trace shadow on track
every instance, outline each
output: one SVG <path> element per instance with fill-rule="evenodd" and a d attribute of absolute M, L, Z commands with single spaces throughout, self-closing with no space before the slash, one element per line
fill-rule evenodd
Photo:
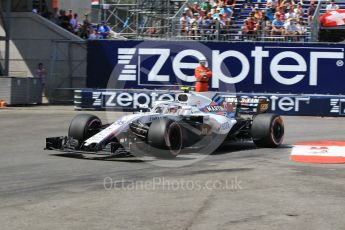
<path fill-rule="evenodd" d="M 157 160 L 163 160 L 165 159 L 156 158 L 152 156 L 147 155 L 144 160 L 139 158 L 141 157 L 136 157 L 130 154 L 108 155 L 83 154 L 81 153 L 73 153 L 61 153 L 49 154 L 54 156 L 70 158 L 86 160 L 110 161 L 123 162 L 132 163 L 136 163 L 151 162 Z M 251 142 L 242 142 L 238 143 L 232 143 L 221 145 L 216 151 L 212 153 L 206 155 L 222 155 L 241 152 L 241 151 L 245 151 L 259 149 Z M 184 157 L 190 155 L 187 153 L 180 155 L 176 158 L 170 160 L 177 161 L 185 161 L 192 159 L 189 157 Z M 293 148 L 289 145 L 282 145 L 277 149 L 288 148 Z M 166 161 L 169 161 L 167 158 Z M 202 155 L 202 153 L 199 154 Z"/>

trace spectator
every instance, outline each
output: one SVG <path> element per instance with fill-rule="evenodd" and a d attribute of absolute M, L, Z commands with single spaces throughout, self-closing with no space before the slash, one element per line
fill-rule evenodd
<path fill-rule="evenodd" d="M 273 21 L 274 17 L 274 14 L 272 8 L 266 8 L 265 15 L 266 13 L 266 15 L 269 19 L 269 21 Z"/>
<path fill-rule="evenodd" d="M 226 18 L 226 20 L 230 21 L 231 18 L 233 14 L 233 12 L 229 6 L 224 5 L 220 10 L 220 14 L 224 15 L 222 16 Z"/>
<path fill-rule="evenodd" d="M 91 24 L 89 20 L 89 16 L 87 13 L 85 14 L 84 15 L 83 25 L 87 25 L 85 26 L 90 27 Z"/>
<path fill-rule="evenodd" d="M 212 4 L 211 6 L 210 1 L 206 0 L 206 1 L 202 3 L 201 8 L 201 9 L 206 11 L 206 13 L 210 12 L 212 8 Z"/>
<path fill-rule="evenodd" d="M 220 17 L 220 8 L 218 8 L 220 7 L 216 8 L 216 10 L 214 14 L 213 15 L 214 20 L 216 17 L 219 21 Z"/>
<path fill-rule="evenodd" d="M 297 8 L 295 8 L 295 10 L 296 18 L 304 17 L 304 11 L 303 7 L 301 3 L 298 3 Z"/>
<path fill-rule="evenodd" d="M 297 16 L 295 12 L 294 7 L 290 7 L 289 11 L 285 14 L 285 20 L 289 19 L 290 18 L 298 19 L 297 18 Z"/>
<path fill-rule="evenodd" d="M 219 37 L 224 40 L 225 40 L 226 34 L 227 32 L 226 28 L 227 30 L 227 24 L 226 19 L 221 13 L 220 16 L 219 20 L 216 21 L 216 23 L 219 23 L 217 27 L 216 25 L 216 33 L 218 33 L 218 34 L 223 36 Z"/>
<path fill-rule="evenodd" d="M 339 9 L 339 6 L 338 5 L 334 3 L 334 0 L 330 0 L 330 2 L 331 3 L 327 4 L 326 9 L 327 11 L 331 10 L 335 10 Z"/>
<path fill-rule="evenodd" d="M 213 33 L 212 28 L 213 20 L 211 16 L 211 13 L 208 13 L 208 15 L 204 16 L 200 24 L 200 30 L 202 37 L 202 38 L 207 40 L 211 39 Z"/>
<path fill-rule="evenodd" d="M 298 31 L 299 34 L 302 39 L 305 39 L 306 31 L 307 33 L 307 28 L 304 22 L 303 18 L 300 18 L 297 23 Z"/>
<path fill-rule="evenodd" d="M 190 21 L 191 20 L 189 16 L 188 17 L 186 12 L 185 11 L 182 15 L 182 17 L 180 19 L 180 26 L 181 26 L 180 30 L 180 34 L 183 35 L 187 35 L 189 33 Z"/>
<path fill-rule="evenodd" d="M 292 41 L 296 41 L 298 40 L 299 30 L 299 29 L 296 24 L 296 19 L 294 18 L 290 18 L 288 23 L 286 23 L 285 30 L 285 36 L 287 36 L 287 39 Z"/>
<path fill-rule="evenodd" d="M 66 14 L 70 21 L 73 17 L 73 10 L 71 9 L 69 9 L 67 13 L 68 14 Z"/>
<path fill-rule="evenodd" d="M 190 21 L 190 27 L 191 27 L 189 32 L 189 36 L 194 37 L 192 38 L 197 38 L 198 35 L 199 23 L 198 13 L 194 13 L 194 19 L 193 17 Z"/>
<path fill-rule="evenodd" d="M 72 29 L 72 30 L 74 34 L 78 34 L 79 28 L 78 20 L 77 17 L 78 19 L 78 14 L 75 13 L 73 17 L 70 21 L 70 22 Z"/>
<path fill-rule="evenodd" d="M 153 37 L 157 36 L 157 29 L 155 27 L 152 27 L 148 28 L 145 32 L 145 34 L 151 36 L 149 37 Z"/>
<path fill-rule="evenodd" d="M 266 9 L 270 9 L 273 15 L 274 13 L 275 15 L 276 9 L 279 5 L 279 4 L 278 0 L 267 0 L 266 7 Z"/>
<path fill-rule="evenodd" d="M 266 16 L 266 12 L 264 9 L 262 12 L 262 16 L 260 20 L 258 20 L 259 29 L 258 34 L 259 32 L 261 36 L 265 37 L 267 36 L 266 31 L 266 27 L 268 22 L 270 22 L 270 21 L 269 17 Z M 272 29 L 268 30 L 271 31 L 271 30 Z"/>
<path fill-rule="evenodd" d="M 261 20 L 265 22 L 267 21 L 271 21 L 270 17 L 268 15 L 266 10 L 262 10 L 262 15 Z"/>
<path fill-rule="evenodd" d="M 187 7 L 184 9 L 185 14 L 186 12 L 186 16 L 188 16 L 190 18 L 194 17 L 193 16 L 193 14 L 191 10 Z"/>
<path fill-rule="evenodd" d="M 44 95 L 45 90 L 46 78 L 46 71 L 43 65 L 43 63 L 38 63 L 38 67 L 36 71 L 35 76 L 37 78 L 41 81 L 42 87 L 42 94 Z"/>
<path fill-rule="evenodd" d="M 249 16 L 248 16 L 246 20 L 245 19 L 244 24 L 242 28 L 243 35 L 245 35 L 247 39 L 251 39 L 256 37 L 258 32 L 258 26 L 255 19 L 254 15 L 253 14 Z"/>
<path fill-rule="evenodd" d="M 73 32 L 72 27 L 70 23 L 69 17 L 67 16 L 65 11 L 61 10 L 63 11 L 60 11 L 61 16 L 60 17 L 60 26 L 65 29 L 71 32 Z"/>
<path fill-rule="evenodd" d="M 222 15 L 222 18 L 225 23 L 225 27 L 228 29 L 230 26 L 231 18 L 233 14 L 233 12 L 230 7 L 230 6 L 223 5 L 223 8 L 220 9 L 220 15 Z"/>
<path fill-rule="evenodd" d="M 89 37 L 91 23 L 90 23 L 88 18 L 88 14 L 84 14 L 84 18 L 83 23 L 80 28 L 80 34 L 79 32 L 80 37 L 84 39 L 88 39 L 88 35 Z"/>
<path fill-rule="evenodd" d="M 99 38 L 97 34 L 95 29 L 91 28 L 90 27 L 90 31 L 88 37 L 89 40 L 94 40 Z"/>
<path fill-rule="evenodd" d="M 107 39 L 110 33 L 110 28 L 104 20 L 102 23 L 103 24 L 98 25 L 97 33 L 100 39 Z"/>
<path fill-rule="evenodd" d="M 261 20 L 262 18 L 262 14 L 261 9 L 260 11 L 258 7 L 255 7 L 253 13 L 254 11 L 254 16 L 256 20 Z"/>
<path fill-rule="evenodd" d="M 264 36 L 267 37 L 271 36 L 272 29 L 272 25 L 271 21 L 266 21 L 264 29 Z"/>
<path fill-rule="evenodd" d="M 283 15 L 285 19 L 285 15 L 284 8 L 280 6 L 279 5 L 276 9 L 274 16 L 274 19 L 281 19 L 281 15 Z"/>
<path fill-rule="evenodd" d="M 308 24 L 309 25 L 310 25 L 313 19 L 313 18 L 316 8 L 314 1 L 311 1 L 310 5 L 307 10 Z"/>
<path fill-rule="evenodd" d="M 272 27 L 271 36 L 280 35 L 284 35 L 284 15 L 280 15 L 280 17 L 273 20 L 272 25 Z"/>
<path fill-rule="evenodd" d="M 198 2 L 196 2 L 198 1 L 194 2 L 190 8 L 192 12 L 193 16 L 196 12 L 197 13 L 199 14 L 199 10 L 200 11 L 198 7 Z"/>

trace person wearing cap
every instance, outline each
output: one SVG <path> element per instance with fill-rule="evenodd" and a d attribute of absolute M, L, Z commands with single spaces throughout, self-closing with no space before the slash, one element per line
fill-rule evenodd
<path fill-rule="evenodd" d="M 195 69 L 195 76 L 196 80 L 195 89 L 196 92 L 207 92 L 208 90 L 208 82 L 212 75 L 212 73 L 211 69 L 206 66 L 206 61 L 205 59 L 201 59 L 199 62 L 200 65 Z"/>
<path fill-rule="evenodd" d="M 299 30 L 296 23 L 296 19 L 294 18 L 289 18 L 288 23 L 286 23 L 285 28 L 285 37 L 286 35 L 288 40 L 296 41 L 298 40 Z"/>

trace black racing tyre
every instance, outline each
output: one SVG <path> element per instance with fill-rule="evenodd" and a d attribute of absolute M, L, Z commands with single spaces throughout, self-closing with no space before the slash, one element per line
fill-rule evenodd
<path fill-rule="evenodd" d="M 148 142 L 151 147 L 150 153 L 156 157 L 165 158 L 173 158 L 177 156 L 181 151 L 183 147 L 183 135 L 182 128 L 179 123 L 168 119 L 160 119 L 152 122 L 149 129 L 148 136 Z"/>
<path fill-rule="evenodd" d="M 79 144 L 80 144 L 84 141 L 92 136 L 98 132 L 100 127 L 102 126 L 102 123 L 100 119 L 96 116 L 88 114 L 80 114 L 76 116 L 72 119 L 72 120 L 69 127 L 68 136 L 73 138 L 74 139 L 78 140 Z"/>
<path fill-rule="evenodd" d="M 254 119 L 252 123 L 251 131 L 252 139 L 256 146 L 261 147 L 266 147 L 273 148 L 277 147 L 282 143 L 284 136 L 284 124 L 282 119 L 279 115 L 266 113 L 268 114 L 258 114 Z"/>

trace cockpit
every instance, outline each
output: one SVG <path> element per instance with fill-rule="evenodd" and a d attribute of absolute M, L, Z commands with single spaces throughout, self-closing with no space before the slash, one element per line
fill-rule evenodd
<path fill-rule="evenodd" d="M 171 102 L 169 103 L 160 103 L 153 107 L 152 111 L 156 113 L 164 114 L 179 115 L 187 115 L 196 113 L 200 113 L 200 110 L 192 106 L 187 106 L 176 103 L 171 103 Z"/>

